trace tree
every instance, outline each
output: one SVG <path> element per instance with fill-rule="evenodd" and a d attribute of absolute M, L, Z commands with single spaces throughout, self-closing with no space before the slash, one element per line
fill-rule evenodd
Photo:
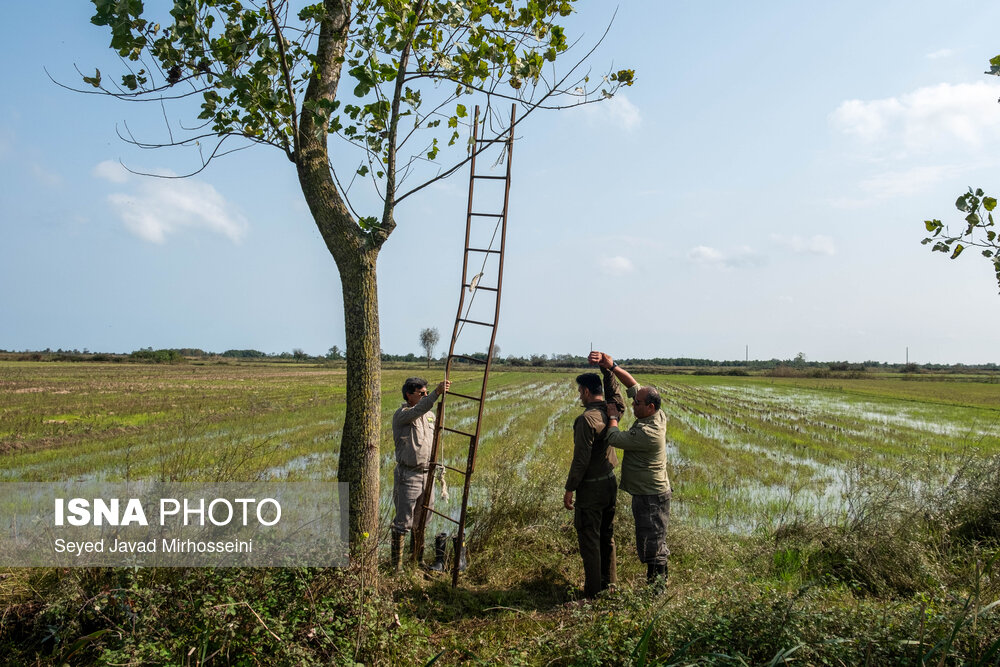
<path fill-rule="evenodd" d="M 189 97 L 199 101 L 198 122 L 169 127 L 163 141 L 141 141 L 126 130 L 122 138 L 143 148 L 189 146 L 201 158 L 191 173 L 199 173 L 215 158 L 259 143 L 276 148 L 294 165 L 303 194 L 320 233 L 339 270 L 344 307 L 347 370 L 346 411 L 338 469 L 338 481 L 350 483 L 349 521 L 353 553 L 366 558 L 373 551 L 357 549 L 378 527 L 381 370 L 376 261 L 380 250 L 395 228 L 396 205 L 438 179 L 447 177 L 469 160 L 472 147 L 460 138 L 470 115 L 463 99 L 477 93 L 485 100 L 484 115 L 496 137 L 505 136 L 509 123 L 496 105 L 520 104 L 519 123 L 538 109 L 564 108 L 606 99 L 634 80 L 632 70 L 621 70 L 593 80 L 577 71 L 589 52 L 558 75 L 554 67 L 571 45 L 559 20 L 573 12 L 573 0 L 467 0 L 323 0 L 291 14 L 289 0 L 177 0 L 147 12 L 140 0 L 92 0 L 96 9 L 91 23 L 111 29 L 110 47 L 121 57 L 125 72 L 108 82 L 99 71 L 82 78 L 89 91 L 131 101 L 150 101 L 166 119 L 162 105 L 178 104 L 182 112 Z M 354 182 L 367 184 L 368 200 L 348 197 Z M 362 562 L 373 573 L 373 560 Z"/>
<path fill-rule="evenodd" d="M 955 204 L 958 210 L 966 214 L 964 219 L 965 227 L 961 232 L 954 234 L 938 219 L 924 221 L 926 231 L 932 234 L 921 241 L 922 245 L 933 244 L 930 251 L 948 254 L 952 260 L 957 259 L 967 247 L 981 248 L 981 255 L 992 263 L 998 286 L 1000 286 L 1000 239 L 994 228 L 993 210 L 997 207 L 997 198 L 987 195 L 980 187 L 974 190 L 970 187 L 967 192 L 959 196 Z M 990 69 L 985 74 L 1000 76 L 1000 54 L 990 60 Z"/>
<path fill-rule="evenodd" d="M 420 345 L 425 351 L 427 362 L 427 366 L 429 369 L 434 348 L 437 344 L 439 340 L 439 331 L 435 328 L 426 328 L 420 331 Z"/>
<path fill-rule="evenodd" d="M 327 355 L 325 355 L 328 360 L 339 360 L 343 359 L 343 355 L 340 349 L 337 345 L 333 345 L 328 351 Z"/>

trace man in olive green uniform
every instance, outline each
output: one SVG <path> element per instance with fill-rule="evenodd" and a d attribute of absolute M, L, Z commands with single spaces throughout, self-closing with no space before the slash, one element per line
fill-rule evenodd
<path fill-rule="evenodd" d="M 584 373 L 576 378 L 580 398 L 585 410 L 574 422 L 574 445 L 572 462 L 565 486 L 564 507 L 574 511 L 574 521 L 585 574 L 584 596 L 591 599 L 617 581 L 613 524 L 616 507 L 617 483 L 613 469 L 617 463 L 617 458 L 605 439 L 608 417 L 601 377 L 594 373 Z"/>
<path fill-rule="evenodd" d="M 396 464 L 394 472 L 393 500 L 395 508 L 395 516 L 391 526 L 391 568 L 399 570 L 403 542 L 406 533 L 411 530 L 416 509 L 423 493 L 433 440 L 434 429 L 431 410 L 438 398 L 446 392 L 450 385 L 450 381 L 442 381 L 430 395 L 427 390 L 427 381 L 421 378 L 413 377 L 406 380 L 402 388 L 404 402 L 394 414 L 392 420 Z"/>
<path fill-rule="evenodd" d="M 621 488 L 632 495 L 632 508 L 636 529 L 636 543 L 640 562 L 647 564 L 647 579 L 652 583 L 659 577 L 666 578 L 669 550 L 666 544 L 671 488 L 666 469 L 666 416 L 660 408 L 661 399 L 655 387 L 641 387 L 631 375 L 607 354 L 595 351 L 589 357 L 590 361 L 599 365 L 606 377 L 606 393 L 618 397 L 616 377 L 625 385 L 628 396 L 633 399 L 633 411 L 637 420 L 626 432 L 618 429 L 618 410 L 608 403 L 609 425 L 606 438 L 610 446 L 623 450 L 621 477 Z"/>

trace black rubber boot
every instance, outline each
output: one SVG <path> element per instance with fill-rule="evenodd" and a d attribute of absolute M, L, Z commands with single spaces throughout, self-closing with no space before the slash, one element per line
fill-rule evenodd
<path fill-rule="evenodd" d="M 463 542 L 459 550 L 458 537 L 452 538 L 453 544 L 453 553 L 458 560 L 458 569 L 460 572 L 467 570 L 467 557 L 466 548 Z"/>
<path fill-rule="evenodd" d="M 394 572 L 399 572 L 401 564 L 402 551 L 404 538 L 404 535 L 393 532 L 391 532 L 391 550 L 390 569 Z"/>
<path fill-rule="evenodd" d="M 433 571 L 444 571 L 446 566 L 447 550 L 447 534 L 443 532 L 435 535 L 435 558 L 434 562 L 429 569 Z"/>
<path fill-rule="evenodd" d="M 666 582 L 668 574 L 668 567 L 666 563 L 660 565 L 651 563 L 647 565 L 647 583 L 658 590 L 662 590 Z"/>

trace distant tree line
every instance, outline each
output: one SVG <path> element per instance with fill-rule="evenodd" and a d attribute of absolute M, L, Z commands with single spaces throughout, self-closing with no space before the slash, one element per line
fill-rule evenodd
<path fill-rule="evenodd" d="M 877 369 L 907 373 L 942 371 L 1000 371 L 1000 364 L 942 364 L 892 363 L 869 360 L 860 363 L 844 361 L 808 361 L 801 352 L 796 357 L 788 359 L 750 360 L 718 360 L 682 357 L 666 358 L 623 358 L 619 360 L 623 365 L 639 369 L 677 368 L 692 369 L 695 374 L 726 372 L 739 375 L 741 371 L 773 372 L 799 371 L 803 374 L 814 372 L 858 373 Z M 231 349 L 218 353 L 195 348 L 142 348 L 127 354 L 92 352 L 87 349 L 0 350 L 1 358 L 29 361 L 77 361 L 155 363 L 182 363 L 188 360 L 232 359 L 265 361 L 269 360 L 320 363 L 341 361 L 345 358 L 344 351 L 334 344 L 324 356 L 309 355 L 297 347 L 290 352 L 268 353 L 254 349 Z M 495 356 L 493 362 L 495 366 L 530 368 L 592 368 L 584 355 L 542 354 Z M 381 351 L 382 362 L 409 363 L 427 363 L 428 359 L 424 354 L 394 354 Z M 486 352 L 462 352 L 463 356 L 485 361 Z M 430 359 L 432 363 L 444 364 L 444 356 Z M 456 364 L 469 364 L 457 359 Z"/>

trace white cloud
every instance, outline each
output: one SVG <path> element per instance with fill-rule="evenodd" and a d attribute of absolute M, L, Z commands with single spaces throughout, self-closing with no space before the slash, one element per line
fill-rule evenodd
<path fill-rule="evenodd" d="M 948 48 L 944 48 L 927 54 L 926 53 L 925 58 L 933 60 L 938 59 L 947 58 L 953 55 L 954 51 Z"/>
<path fill-rule="evenodd" d="M 621 276 L 634 272 L 634 265 L 628 258 L 621 256 L 610 257 L 602 258 L 599 263 L 600 268 L 603 273 L 610 276 Z"/>
<path fill-rule="evenodd" d="M 960 165 L 951 164 L 918 166 L 906 169 L 885 171 L 868 176 L 858 183 L 858 188 L 863 194 L 859 197 L 842 197 L 829 200 L 832 206 L 843 209 L 857 209 L 864 208 L 878 202 L 901 197 L 907 197 L 926 192 L 943 182 L 954 182 L 961 175 L 981 168 L 985 168 L 992 164 L 992 160 L 973 160 Z"/>
<path fill-rule="evenodd" d="M 725 252 L 715 248 L 706 246 L 697 246 L 688 251 L 688 259 L 698 264 L 729 270 L 754 267 L 762 265 L 765 261 L 764 257 L 750 247 L 744 246 Z"/>
<path fill-rule="evenodd" d="M 247 222 L 214 187 L 206 183 L 189 179 L 163 179 L 147 177 L 135 180 L 136 186 L 131 193 L 114 193 L 108 196 L 109 203 L 130 232 L 144 240 L 155 243 L 163 243 L 169 235 L 175 234 L 185 229 L 202 229 L 225 236 L 234 242 L 239 242 L 246 232 Z M 118 178 L 109 169 L 102 177 Z"/>
<path fill-rule="evenodd" d="M 37 163 L 32 163 L 30 166 L 31 172 L 35 179 L 42 184 L 51 187 L 53 187 L 61 185 L 63 181 L 62 177 L 57 173 L 48 170 Z"/>
<path fill-rule="evenodd" d="M 704 246 L 697 246 L 690 250 L 688 254 L 689 259 L 699 263 L 717 263 L 723 261 L 724 257 L 722 253 L 715 248 Z"/>
<path fill-rule="evenodd" d="M 1000 139 L 1000 111 L 996 102 L 1000 93 L 1000 82 L 978 82 L 969 84 L 953 84 L 943 83 L 919 89 L 901 96 L 874 100 L 846 100 L 828 117 L 834 128 L 871 148 L 893 154 L 897 157 L 942 149 L 950 150 L 956 147 L 989 151 L 997 148 L 986 144 Z"/>
<path fill-rule="evenodd" d="M 836 248 L 832 238 L 825 235 L 816 235 L 806 238 L 797 235 L 787 236 L 776 234 L 772 234 L 771 239 L 774 243 L 792 252 L 800 254 L 822 255 L 831 256 L 836 254 Z"/>
<path fill-rule="evenodd" d="M 862 181 L 860 185 L 861 189 L 879 198 L 889 198 L 913 195 L 925 191 L 929 188 L 945 180 L 952 180 L 962 173 L 969 170 L 969 166 L 961 167 L 950 165 L 930 165 L 917 167 L 900 171 L 890 171 L 877 174 Z"/>
<path fill-rule="evenodd" d="M 626 131 L 632 131 L 640 126 L 642 120 L 640 111 L 627 97 L 624 93 L 618 92 L 613 98 L 586 105 L 581 108 L 585 111 L 593 123 L 605 123 L 614 125 Z"/>
<path fill-rule="evenodd" d="M 125 183 L 131 174 L 118 162 L 106 160 L 96 164 L 92 171 L 92 175 L 107 181 L 118 184 Z"/>

